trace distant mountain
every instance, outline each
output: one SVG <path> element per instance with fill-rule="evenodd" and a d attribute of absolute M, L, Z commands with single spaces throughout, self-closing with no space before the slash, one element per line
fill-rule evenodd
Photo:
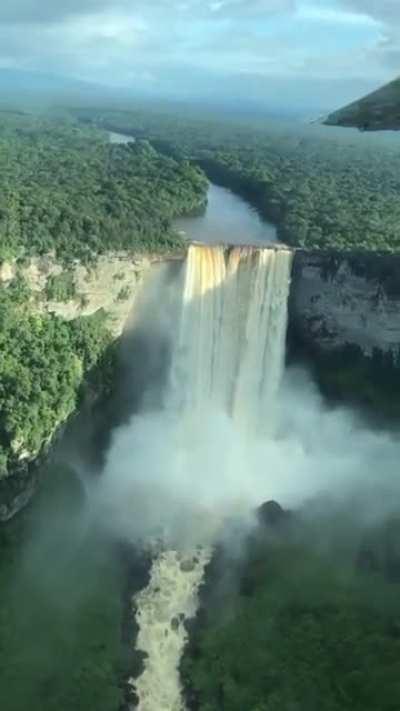
<path fill-rule="evenodd" d="M 28 91 L 55 91 L 74 90 L 78 88 L 89 87 L 92 85 L 68 77 L 57 75 L 11 69 L 0 68 L 0 90 L 9 92 Z"/>
<path fill-rule="evenodd" d="M 0 68 L 0 108 L 4 109 L 10 107 L 14 108 L 29 109 L 35 106 L 51 105 L 55 102 L 66 103 L 95 103 L 99 101 L 113 101 L 120 96 L 115 90 L 66 76 L 53 74 Z"/>
<path fill-rule="evenodd" d="M 369 131 L 388 130 L 400 130 L 400 78 L 397 79 L 384 86 L 361 99 L 329 115 L 324 122 L 327 125 L 350 127 L 357 127 L 361 130 Z"/>

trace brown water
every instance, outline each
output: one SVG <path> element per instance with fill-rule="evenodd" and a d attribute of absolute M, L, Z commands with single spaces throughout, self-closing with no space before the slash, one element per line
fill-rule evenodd
<path fill-rule="evenodd" d="M 273 224 L 263 220 L 257 210 L 244 200 L 227 189 L 210 183 L 207 209 L 204 214 L 196 217 L 181 218 L 175 221 L 176 228 L 184 232 L 188 239 L 210 244 L 220 243 L 262 245 L 277 241 L 277 235 L 276 228 Z"/>
<path fill-rule="evenodd" d="M 175 221 L 175 227 L 180 231 L 184 232 L 187 239 L 209 244 L 226 243 L 240 245 L 246 244 L 267 246 L 269 242 L 277 242 L 277 231 L 275 225 L 263 219 L 256 209 L 243 199 L 228 189 L 210 183 L 207 208 L 203 215 L 193 217 L 181 218 Z M 135 140 L 131 136 L 109 131 L 110 143 L 126 144 Z"/>

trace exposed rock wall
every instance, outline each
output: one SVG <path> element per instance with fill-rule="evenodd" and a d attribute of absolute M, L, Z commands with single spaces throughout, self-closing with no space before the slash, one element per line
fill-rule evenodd
<path fill-rule="evenodd" d="M 72 320 L 80 316 L 89 316 L 102 309 L 110 315 L 110 329 L 116 337 L 121 333 L 129 313 L 136 293 L 144 275 L 149 271 L 152 261 L 149 257 L 143 256 L 134 257 L 124 253 L 114 253 L 101 256 L 94 262 L 89 265 L 84 265 L 78 262 L 66 267 L 57 262 L 50 256 L 31 259 L 27 265 L 18 267 L 16 263 L 3 263 L 0 267 L 0 284 L 6 287 L 18 276 L 23 278 L 30 290 L 32 307 L 35 311 L 53 313 L 67 320 Z M 59 277 L 68 273 L 73 287 L 73 295 L 65 300 L 56 300 L 52 298 L 49 286 L 52 279 Z"/>
<path fill-rule="evenodd" d="M 105 255 L 89 266 L 85 266 L 77 262 L 67 268 L 58 263 L 50 256 L 32 259 L 23 266 L 12 263 L 4 263 L 0 265 L 0 288 L 7 288 L 17 279 L 22 279 L 29 289 L 29 299 L 32 310 L 41 313 L 53 313 L 67 320 L 72 320 L 81 316 L 88 316 L 101 309 L 109 315 L 109 328 L 115 338 L 120 335 L 134 304 L 135 298 L 144 277 L 150 270 L 153 259 L 141 256 L 136 257 L 121 253 Z M 40 465 L 54 439 L 50 442 L 43 442 L 41 452 L 37 458 L 23 451 L 9 476 L 0 478 L 0 523 L 8 520 L 25 507 L 34 494 L 38 481 Z M 55 300 L 50 298 L 52 279 L 67 276 L 68 289 L 73 293 L 67 300 Z"/>
<path fill-rule="evenodd" d="M 295 253 L 290 306 L 290 326 L 304 343 L 325 352 L 337 350 L 350 345 L 359 347 L 365 355 L 370 356 L 375 349 L 385 353 L 399 351 L 400 345 L 400 255 L 356 254 L 299 251 Z"/>

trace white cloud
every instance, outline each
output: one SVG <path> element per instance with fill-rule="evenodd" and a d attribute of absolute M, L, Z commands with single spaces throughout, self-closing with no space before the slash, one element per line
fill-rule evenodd
<path fill-rule="evenodd" d="M 336 25 L 338 24 L 354 26 L 370 26 L 375 27 L 380 24 L 378 20 L 367 14 L 348 11 L 326 6 L 312 5 L 302 5 L 298 7 L 296 15 L 299 19 L 308 20 Z"/>
<path fill-rule="evenodd" d="M 385 23 L 393 23 L 400 24 L 400 5 L 399 0 L 339 0 L 342 8 L 351 10 L 358 14 L 368 15 L 378 21 Z"/>
<path fill-rule="evenodd" d="M 195 82 L 200 81 L 199 90 L 207 84 L 203 76 L 237 78 L 244 96 L 247 82 L 262 99 L 271 79 L 280 77 L 307 82 L 326 80 L 359 80 L 360 91 L 364 91 L 363 78 L 375 78 L 377 83 L 389 79 L 400 52 L 399 26 L 400 16 L 390 1 L 382 0 L 379 6 L 371 0 L 64 0 L 41 0 L 39 10 L 37 0 L 0 0 L 0 64 L 70 74 L 87 80 L 135 87 L 139 83 L 156 86 L 162 83 L 170 87 L 173 79 L 176 91 L 195 90 Z M 344 35 L 348 45 L 342 46 Z"/>

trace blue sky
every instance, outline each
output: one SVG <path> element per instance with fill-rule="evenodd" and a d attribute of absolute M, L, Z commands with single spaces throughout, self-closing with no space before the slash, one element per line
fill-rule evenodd
<path fill-rule="evenodd" d="M 207 93 L 212 96 L 236 93 L 239 98 L 263 101 L 281 102 L 331 109 L 395 77 L 400 66 L 400 0 L 0 0 L 0 66 L 58 72 L 104 84 L 137 88 L 154 93 L 169 93 L 181 96 Z"/>

